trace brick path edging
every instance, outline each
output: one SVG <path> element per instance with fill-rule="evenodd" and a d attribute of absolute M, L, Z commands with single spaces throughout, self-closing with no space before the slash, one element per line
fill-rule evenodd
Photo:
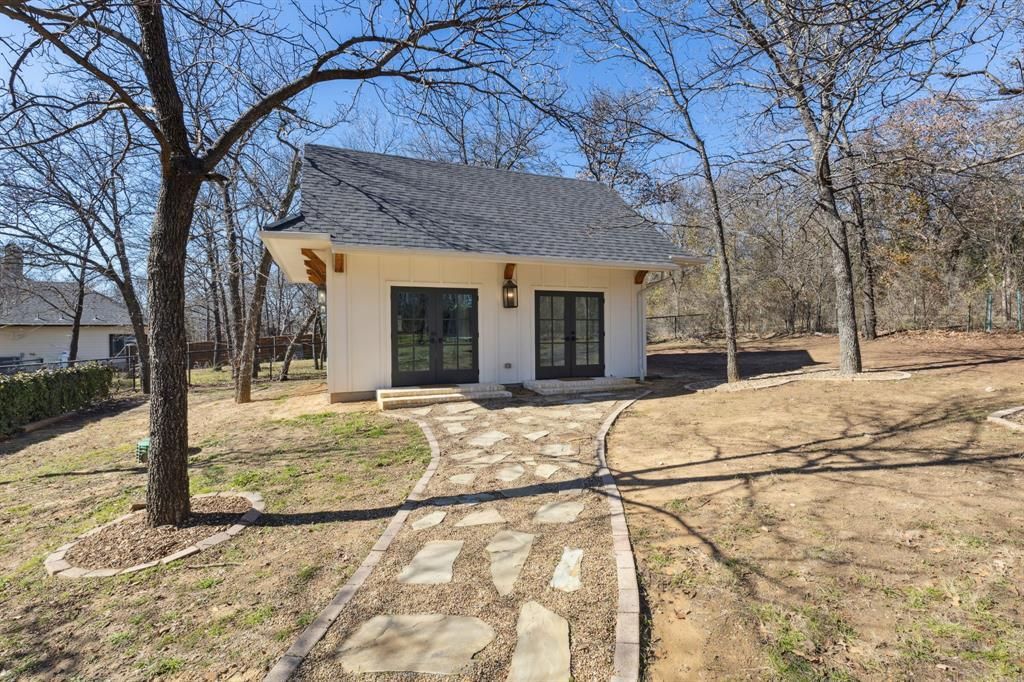
<path fill-rule="evenodd" d="M 264 682 L 286 682 L 295 672 L 312 649 L 322 638 L 371 573 L 401 529 L 410 513 L 418 507 L 417 502 L 423 499 L 430 480 L 440 465 L 440 449 L 434 433 L 426 421 L 399 414 L 387 414 L 392 418 L 413 422 L 420 428 L 427 440 L 431 451 L 431 460 L 423 474 L 402 505 L 392 518 L 385 530 L 357 570 L 342 587 L 334 598 L 300 634 L 289 648 L 264 677 Z"/>
<path fill-rule="evenodd" d="M 886 370 L 866 371 L 851 375 L 841 375 L 817 376 L 833 370 L 798 371 L 751 376 L 735 384 L 724 383 L 718 380 L 705 380 L 684 384 L 684 389 L 696 392 L 707 392 L 727 388 L 731 391 L 756 390 L 763 390 L 801 381 L 864 382 L 902 381 L 913 377 L 910 372 L 899 370 Z"/>
<path fill-rule="evenodd" d="M 1013 430 L 1020 431 L 1024 431 L 1024 423 L 1012 421 L 1005 417 L 1024 411 L 1024 406 L 1017 406 L 994 412 L 987 417 L 987 421 L 992 422 Z"/>
<path fill-rule="evenodd" d="M 622 412 L 637 401 L 649 395 L 652 391 L 645 391 L 632 399 L 624 400 L 605 418 L 596 437 L 596 453 L 600 468 L 598 473 L 601 483 L 600 489 L 606 497 L 609 507 L 613 541 L 613 551 L 617 567 L 618 599 L 612 682 L 637 682 L 639 678 L 640 656 L 639 588 L 633 553 L 620 492 L 607 465 L 606 453 L 608 432 Z"/>
<path fill-rule="evenodd" d="M 83 539 L 136 515 L 145 513 L 145 510 L 138 510 L 124 515 L 84 533 L 75 540 L 60 547 L 48 556 L 44 562 L 45 571 L 50 575 L 71 579 L 115 576 L 135 573 L 158 565 L 171 563 L 217 545 L 228 540 L 241 532 L 260 518 L 265 507 L 265 503 L 260 492 L 230 492 L 210 493 L 194 496 L 200 498 L 219 496 L 224 497 L 243 497 L 250 502 L 251 508 L 243 514 L 237 523 L 222 531 L 201 540 L 196 543 L 162 558 L 121 569 L 110 568 L 92 569 L 73 566 L 63 558 L 69 550 Z"/>

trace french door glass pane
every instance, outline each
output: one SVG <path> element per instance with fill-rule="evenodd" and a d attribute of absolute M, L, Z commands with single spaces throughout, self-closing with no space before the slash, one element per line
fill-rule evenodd
<path fill-rule="evenodd" d="M 577 365 L 596 365 L 600 364 L 600 351 L 598 343 L 577 343 L 576 348 L 576 358 L 575 360 Z"/>
<path fill-rule="evenodd" d="M 430 352 L 429 333 L 427 329 L 427 297 L 424 293 L 410 292 L 400 292 L 398 298 L 396 327 L 397 331 L 397 363 L 399 371 L 406 372 L 428 371 L 430 367 Z"/>
<path fill-rule="evenodd" d="M 562 367 L 566 365 L 565 350 L 566 343 L 562 342 L 552 346 L 552 355 L 551 366 L 558 367 Z"/>
<path fill-rule="evenodd" d="M 565 355 L 565 297 L 556 295 L 540 295 L 538 299 L 538 326 L 539 364 L 543 367 L 564 367 L 566 362 Z"/>
<path fill-rule="evenodd" d="M 541 318 L 539 321 L 539 339 L 541 343 L 550 343 L 553 338 L 553 321 Z"/>
<path fill-rule="evenodd" d="M 596 366 L 600 364 L 600 335 L 601 303 L 600 298 L 596 296 L 581 295 L 576 298 L 575 314 L 577 343 L 575 357 L 576 365 Z"/>
<path fill-rule="evenodd" d="M 447 292 L 441 295 L 442 352 L 441 356 L 442 370 L 473 369 L 473 333 L 471 315 L 474 302 L 472 294 Z"/>

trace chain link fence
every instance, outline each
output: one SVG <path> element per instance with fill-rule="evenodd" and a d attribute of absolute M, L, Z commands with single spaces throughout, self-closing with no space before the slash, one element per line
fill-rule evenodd
<path fill-rule="evenodd" d="M 278 379 L 290 345 L 291 357 L 288 378 L 299 379 L 322 379 L 326 377 L 326 349 L 323 338 L 308 335 L 291 345 L 292 337 L 264 337 L 255 349 L 254 379 Z M 0 376 L 66 368 L 78 364 L 97 364 L 111 367 L 115 372 L 114 389 L 122 393 L 141 392 L 141 368 L 136 344 L 128 343 L 118 356 L 75 361 L 46 361 L 42 358 L 15 356 L 0 356 Z M 205 342 L 190 343 L 186 355 L 187 378 L 189 386 L 209 386 L 233 383 L 230 348 L 227 343 Z"/>

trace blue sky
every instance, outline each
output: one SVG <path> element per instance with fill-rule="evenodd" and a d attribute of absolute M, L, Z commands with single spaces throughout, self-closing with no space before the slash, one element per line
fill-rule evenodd
<path fill-rule="evenodd" d="M 556 46 L 554 55 L 559 77 L 570 91 L 570 99 L 578 100 L 595 86 L 613 89 L 641 86 L 645 77 L 621 60 L 594 65 L 588 62 L 571 39 Z M 754 106 L 755 98 L 748 93 L 736 93 L 725 100 L 698 100 L 693 112 L 698 127 L 705 136 L 712 152 L 723 155 L 741 150 L 748 144 L 750 116 L 744 107 Z M 318 112 L 329 113 L 350 103 L 354 88 L 349 84 L 329 83 L 317 86 L 313 92 L 314 107 Z M 571 142 L 565 135 L 553 134 L 548 136 L 549 156 L 560 164 L 565 174 L 575 174 L 581 163 L 571 147 Z M 343 124 L 323 138 L 324 143 L 343 143 L 350 134 Z M 0 16 L 0 34 L 19 33 L 22 27 Z M 286 25 L 298 25 L 298 15 L 293 8 L 282 10 L 280 21 Z M 967 57 L 964 66 L 971 68 L 982 65 L 980 49 Z M 336 34 L 344 34 L 349 19 L 337 17 L 332 28 Z M 374 96 L 364 98 L 363 110 L 376 107 L 385 119 L 388 113 L 374 103 Z M 23 73 L 30 78 L 43 78 L 41 69 L 30 67 Z M 1005 50 L 1019 52 L 1019 42 L 1004 46 Z M 703 57 L 697 49 L 690 59 L 698 61 Z M 679 159 L 677 165 L 688 166 L 693 160 Z M 6 67 L 0 65 L 0 76 L 6 81 Z M 298 0 L 308 9 L 308 0 Z M 664 152 L 669 153 L 675 150 L 665 147 Z"/>
<path fill-rule="evenodd" d="M 614 90 L 629 86 L 638 87 L 640 76 L 621 61 L 601 64 L 592 64 L 571 44 L 563 43 L 555 46 L 555 60 L 559 79 L 569 90 L 568 99 L 576 102 L 595 86 Z M 323 83 L 314 88 L 312 97 L 315 113 L 327 115 L 351 104 L 355 87 L 348 83 Z M 736 126 L 721 110 L 708 112 L 698 105 L 695 112 L 700 126 L 709 136 L 709 144 L 713 147 L 736 140 L 735 133 Z M 558 130 L 548 136 L 548 155 L 560 164 L 565 174 L 574 175 L 582 165 L 569 137 Z M 323 136 L 322 141 L 328 144 L 343 144 L 351 132 L 344 123 Z M 376 103 L 376 96 L 368 90 L 361 99 L 361 110 L 375 109 L 385 118 L 390 117 L 385 109 Z M 20 34 L 23 30 L 20 24 L 0 16 L 0 35 Z M 46 77 L 45 72 L 33 62 L 22 68 L 23 78 L 40 80 Z M 299 18 L 293 9 L 285 9 L 279 19 L 285 23 L 298 25 Z M 9 72 L 6 63 L 0 63 L 0 77 L 6 82 Z M 400 125 L 409 126 L 408 122 L 401 120 Z"/>

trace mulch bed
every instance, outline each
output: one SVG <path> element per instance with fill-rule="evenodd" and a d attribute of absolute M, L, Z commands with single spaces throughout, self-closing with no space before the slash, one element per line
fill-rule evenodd
<path fill-rule="evenodd" d="M 153 528 L 147 526 L 145 512 L 141 511 L 92 535 L 83 538 L 67 551 L 65 558 L 72 566 L 86 568 L 124 568 L 160 559 L 225 530 L 237 522 L 240 516 L 251 508 L 250 500 L 238 496 L 226 497 L 216 496 L 212 497 L 192 498 L 191 503 L 191 515 L 181 527 L 165 526 Z"/>

